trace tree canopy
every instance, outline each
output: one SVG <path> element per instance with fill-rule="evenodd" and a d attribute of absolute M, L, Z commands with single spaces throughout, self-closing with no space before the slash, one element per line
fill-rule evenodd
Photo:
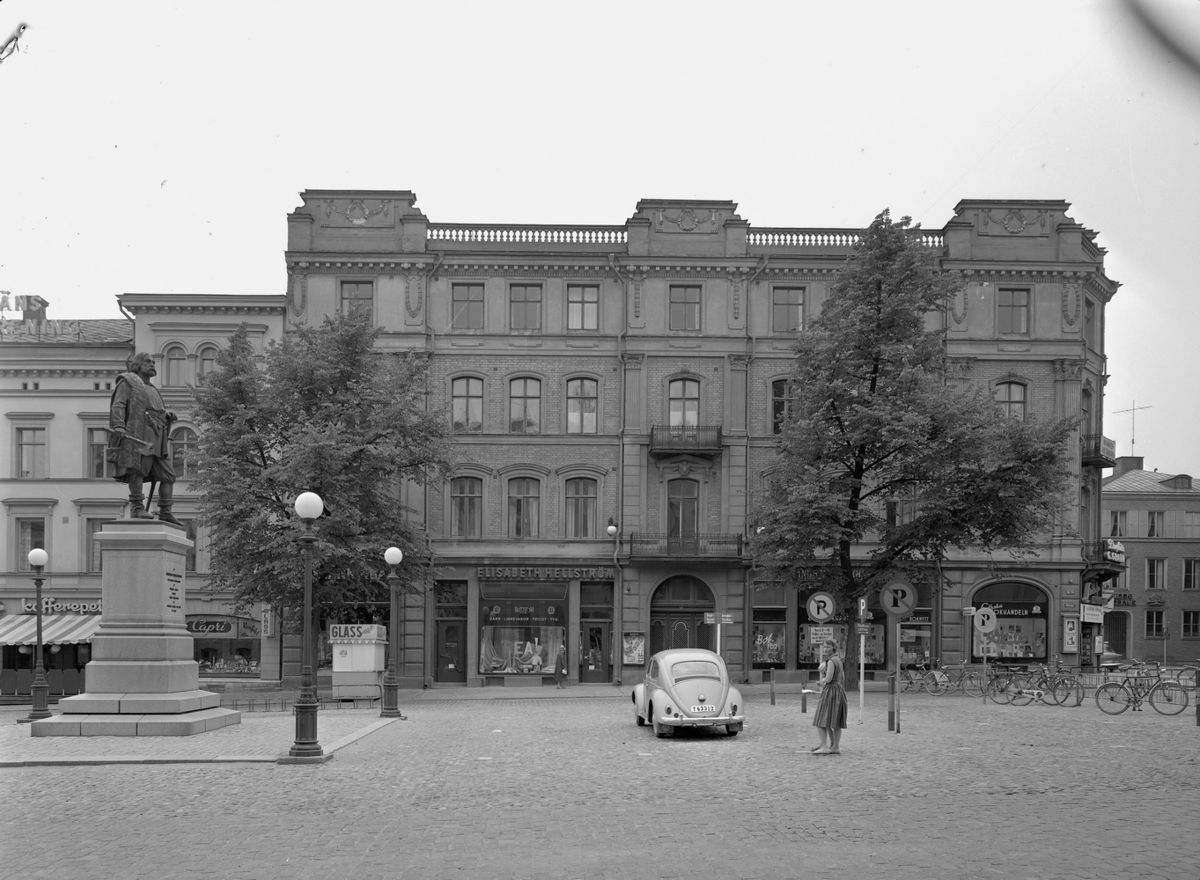
<path fill-rule="evenodd" d="M 201 521 L 210 528 L 211 588 L 232 590 L 240 608 L 259 602 L 276 607 L 302 605 L 303 571 L 298 539 L 303 527 L 292 506 L 301 492 L 314 491 L 324 500 L 325 512 L 314 525 L 313 607 L 328 616 L 345 619 L 354 605 L 387 600 L 385 549 L 393 544 L 405 552 L 406 562 L 397 572 L 408 590 L 429 577 L 428 566 L 415 563 L 426 554 L 424 540 L 402 501 L 402 486 L 443 478 L 449 467 L 450 438 L 444 413 L 426 412 L 427 367 L 421 355 L 380 353 L 374 346 L 380 332 L 362 318 L 338 315 L 316 328 L 301 325 L 278 342 L 269 342 L 261 366 L 243 324 L 217 358 L 216 367 L 196 390 L 195 421 L 201 435 L 194 456 L 194 486 L 201 494 Z"/>
<path fill-rule="evenodd" d="M 1052 524 L 1067 486 L 1066 440 L 1075 420 L 1048 421 L 1006 417 L 985 389 L 960 380 L 948 362 L 942 333 L 928 317 L 944 310 L 961 279 L 939 269 L 937 254 L 922 245 L 907 216 L 895 223 L 884 210 L 864 232 L 831 288 L 819 317 L 800 333 L 778 448 L 779 464 L 768 473 L 764 504 L 758 512 L 752 542 L 755 561 L 773 582 L 819 586 L 846 600 L 901 574 L 914 582 L 932 581 L 931 566 L 953 547 L 1026 553 L 1029 540 Z"/>

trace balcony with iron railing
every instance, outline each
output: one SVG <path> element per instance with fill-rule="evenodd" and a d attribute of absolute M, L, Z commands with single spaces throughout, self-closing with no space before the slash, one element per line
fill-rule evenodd
<path fill-rule="evenodd" d="M 684 537 L 663 534 L 633 533 L 629 539 L 630 558 L 707 558 L 742 559 L 744 546 L 744 536 L 740 534 L 700 534 Z"/>
<path fill-rule="evenodd" d="M 1115 441 L 1100 434 L 1084 434 L 1081 439 L 1081 461 L 1084 466 L 1090 467 L 1109 468 L 1115 466 Z"/>
<path fill-rule="evenodd" d="M 1126 570 L 1125 548 L 1120 540 L 1111 538 L 1107 540 L 1084 542 L 1081 547 L 1081 554 L 1085 563 L 1084 580 L 1102 582 L 1114 579 Z"/>
<path fill-rule="evenodd" d="M 720 454 L 723 447 L 722 430 L 721 426 L 679 425 L 659 426 L 651 428 L 650 451 L 651 455 L 661 457 L 682 454 L 690 454 L 708 457 L 714 457 Z"/>

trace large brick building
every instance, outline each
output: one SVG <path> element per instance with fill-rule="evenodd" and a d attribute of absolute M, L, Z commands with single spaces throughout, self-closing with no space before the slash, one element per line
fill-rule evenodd
<path fill-rule="evenodd" d="M 299 320 L 312 324 L 341 309 L 365 310 L 382 329 L 382 350 L 423 352 L 432 365 L 428 402 L 453 422 L 460 464 L 452 480 L 403 499 L 427 530 L 430 557 L 440 580 L 431 594 L 406 599 L 400 669 L 405 683 L 539 684 L 564 644 L 573 678 L 587 682 L 636 681 L 650 652 L 674 645 L 718 645 L 738 677 L 807 676 L 815 637 L 847 633 L 849 620 L 819 625 L 806 617 L 803 587 L 757 586 L 746 545 L 771 462 L 795 336 L 817 313 L 857 234 L 851 229 L 753 228 L 728 201 L 642 200 L 628 219 L 612 225 L 530 225 L 431 222 L 408 191 L 317 191 L 301 193 L 302 204 L 287 217 L 286 296 L 220 297 L 125 295 L 120 302 L 136 319 L 136 345 L 160 358 L 160 375 L 187 428 L 185 383 L 211 363 L 211 349 L 249 310 L 259 317 L 261 343 Z M 1095 234 L 1071 220 L 1061 201 L 963 201 L 946 227 L 922 235 L 967 282 L 962 294 L 929 322 L 945 330 L 947 350 L 971 381 L 988 385 L 1013 417 L 1082 419 L 1071 443 L 1072 493 L 1062 501 L 1058 525 L 1021 556 L 957 554 L 944 561 L 945 589 L 925 593 L 900 635 L 904 658 L 1057 657 L 1091 663 L 1092 624 L 1080 625 L 1081 590 L 1120 571 L 1104 559 L 1099 506 L 1101 468 L 1112 466 L 1111 445 L 1102 438 L 1104 308 L 1118 286 L 1107 278 Z M 985 603 L 997 608 L 1002 629 L 988 645 L 973 643 L 959 609 Z M 867 645 L 872 667 L 882 667 L 893 637 L 879 619 Z M 14 472 L 7 495 L 33 490 Z M 189 510 L 186 486 L 179 487 L 177 512 Z M 10 512 L 8 566 L 14 570 Z"/>

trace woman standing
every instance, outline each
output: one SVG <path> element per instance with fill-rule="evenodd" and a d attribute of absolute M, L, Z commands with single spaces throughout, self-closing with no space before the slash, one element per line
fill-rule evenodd
<path fill-rule="evenodd" d="M 840 743 L 841 731 L 845 729 L 848 709 L 844 683 L 844 671 L 835 640 L 827 640 L 821 647 L 822 663 L 820 669 L 821 694 L 813 717 L 813 725 L 819 729 L 820 744 L 811 751 L 817 755 L 840 754 Z"/>
<path fill-rule="evenodd" d="M 557 655 L 555 666 L 555 673 L 556 687 L 560 689 L 566 687 L 568 679 L 568 674 L 567 657 L 565 643 L 560 645 Z"/>

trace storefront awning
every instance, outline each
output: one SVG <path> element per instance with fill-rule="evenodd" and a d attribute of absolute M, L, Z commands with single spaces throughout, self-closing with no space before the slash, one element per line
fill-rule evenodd
<path fill-rule="evenodd" d="M 89 642 L 99 627 L 102 615 L 56 614 L 42 615 L 43 644 L 64 644 Z M 0 618 L 0 645 L 35 645 L 37 641 L 36 614 L 8 615 Z"/>

